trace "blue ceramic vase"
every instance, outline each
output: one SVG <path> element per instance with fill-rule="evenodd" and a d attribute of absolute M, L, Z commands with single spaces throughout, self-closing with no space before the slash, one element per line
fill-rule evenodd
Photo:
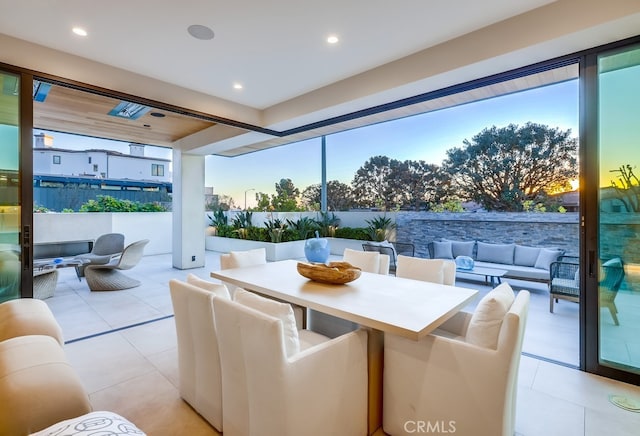
<path fill-rule="evenodd" d="M 306 240 L 304 250 L 306 259 L 310 262 L 315 263 L 326 263 L 329 257 L 330 253 L 330 247 L 328 239 L 324 238 L 320 238 L 317 230 L 315 233 L 315 238 L 311 238 Z"/>

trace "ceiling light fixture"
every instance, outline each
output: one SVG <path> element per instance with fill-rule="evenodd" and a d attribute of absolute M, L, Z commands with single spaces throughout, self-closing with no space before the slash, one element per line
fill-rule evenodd
<path fill-rule="evenodd" d="M 339 38 L 337 36 L 333 35 L 332 35 L 327 38 L 327 42 L 330 44 L 337 44 L 335 43 L 339 42 Z"/>
<path fill-rule="evenodd" d="M 150 114 L 149 115 L 154 117 L 161 118 L 165 117 L 165 114 L 158 112 L 150 112 Z"/>
<path fill-rule="evenodd" d="M 234 83 L 233 86 L 233 88 L 238 90 L 243 89 L 243 85 L 239 83 Z"/>
<path fill-rule="evenodd" d="M 74 27 L 72 30 L 73 33 L 79 36 L 80 36 L 84 37 L 88 35 L 87 31 L 84 29 L 80 27 Z"/>
<path fill-rule="evenodd" d="M 193 37 L 200 40 L 209 40 L 213 39 L 215 35 L 212 29 L 208 27 L 203 25 L 199 25 L 195 24 L 196 25 L 190 25 L 187 29 L 188 33 Z"/>

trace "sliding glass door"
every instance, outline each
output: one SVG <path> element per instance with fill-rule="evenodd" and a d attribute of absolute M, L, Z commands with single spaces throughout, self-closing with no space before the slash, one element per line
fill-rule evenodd
<path fill-rule="evenodd" d="M 20 76 L 0 71 L 0 85 L 2 90 L 0 94 L 0 302 L 21 297 L 21 257 L 22 253 L 20 237 L 21 221 L 20 157 Z"/>
<path fill-rule="evenodd" d="M 586 158 L 592 162 L 593 174 L 588 175 L 594 188 L 591 198 L 598 200 L 592 204 L 593 221 L 586 220 L 588 225 L 592 224 L 591 239 L 587 238 L 588 246 L 587 277 L 591 279 L 588 287 L 587 336 L 587 370 L 629 381 L 640 380 L 640 255 L 640 104 L 640 43 L 597 54 L 590 58 L 591 74 L 587 82 L 592 95 L 591 113 L 594 126 L 590 132 L 591 144 L 587 151 L 598 151 L 592 155 L 586 154 Z"/>

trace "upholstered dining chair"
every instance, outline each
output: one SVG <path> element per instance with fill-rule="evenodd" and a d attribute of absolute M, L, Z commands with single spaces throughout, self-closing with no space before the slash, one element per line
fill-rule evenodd
<path fill-rule="evenodd" d="M 266 253 L 266 249 L 264 248 L 241 251 L 232 251 L 228 253 L 224 253 L 220 255 L 220 268 L 221 270 L 245 267 L 264 264 L 267 264 Z M 233 296 L 236 286 L 229 283 L 225 283 L 231 294 Z"/>
<path fill-rule="evenodd" d="M 309 328 L 326 336 L 333 338 L 355 330 L 360 326 L 356 323 L 324 313 L 310 310 L 307 317 Z M 359 268 L 363 271 L 378 274 L 388 274 L 390 258 L 387 254 L 382 254 L 376 251 L 362 251 L 346 248 L 343 253 L 343 260 Z"/>
<path fill-rule="evenodd" d="M 124 248 L 125 236 L 119 233 L 110 233 L 101 235 L 97 238 L 90 253 L 82 254 L 75 257 L 89 262 L 75 267 L 78 278 L 83 277 L 86 266 L 91 265 L 103 265 L 109 263 L 113 258 L 118 256 L 123 252 Z"/>
<path fill-rule="evenodd" d="M 367 431 L 367 333 L 362 329 L 331 340 L 319 336 L 305 330 L 297 331 L 290 306 L 237 289 L 235 301 L 215 298 L 213 302 L 219 343 L 222 373 L 224 434 L 228 436 L 283 436 L 340 434 L 345 435 L 364 435 Z"/>
<path fill-rule="evenodd" d="M 522 290 L 515 296 L 508 283 L 503 283 L 491 291 L 481 300 L 473 314 L 460 311 L 433 333 L 417 341 L 390 334 L 384 336 L 383 427 L 387 434 L 406 434 L 406 423 L 431 420 L 433 425 L 443 425 L 441 432 L 476 435 L 512 436 L 514 432 L 517 378 L 530 297 L 529 292 Z"/>
<path fill-rule="evenodd" d="M 390 257 L 388 255 L 373 251 L 362 251 L 346 248 L 343 253 L 343 260 L 359 268 L 363 271 L 379 274 L 389 274 Z"/>
<path fill-rule="evenodd" d="M 398 263 L 396 273 L 396 277 L 401 277 L 454 286 L 455 283 L 456 266 L 454 261 L 439 259 L 428 259 L 399 255 L 397 261 Z"/>
<path fill-rule="evenodd" d="M 185 282 L 175 279 L 169 280 L 169 286 L 175 319 L 178 350 L 179 388 L 180 396 L 214 427 L 219 431 L 223 432 L 222 407 L 222 384 L 219 351 L 213 307 L 213 299 L 218 298 L 230 299 L 228 290 L 224 285 L 208 282 L 190 274 Z"/>
<path fill-rule="evenodd" d="M 87 283 L 91 291 L 108 291 L 121 290 L 136 287 L 140 285 L 140 281 L 132 278 L 120 272 L 122 270 L 127 270 L 133 268 L 139 263 L 143 256 L 144 248 L 150 241 L 146 239 L 132 243 L 125 248 L 119 258 L 113 259 L 108 264 L 100 265 L 90 265 L 85 268 L 85 275 Z"/>

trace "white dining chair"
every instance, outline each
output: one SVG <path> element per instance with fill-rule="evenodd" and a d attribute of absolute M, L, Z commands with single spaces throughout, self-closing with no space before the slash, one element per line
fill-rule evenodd
<path fill-rule="evenodd" d="M 383 416 L 383 428 L 386 434 L 407 434 L 407 424 L 428 421 L 434 426 L 441 425 L 440 432 L 475 435 L 513 436 L 514 430 L 517 380 L 522 344 L 528 311 L 530 295 L 528 291 L 519 291 L 516 298 L 508 284 L 503 283 L 485 296 L 479 303 L 474 313 L 459 312 L 431 334 L 417 341 L 390 334 L 384 335 Z"/>
<path fill-rule="evenodd" d="M 245 267 L 264 264 L 267 264 L 266 253 L 266 249 L 264 248 L 241 251 L 232 251 L 228 253 L 224 253 L 220 255 L 220 270 Z M 233 297 L 236 287 L 236 286 L 229 283 L 224 283 Z"/>
<path fill-rule="evenodd" d="M 244 301 L 247 296 L 238 290 L 236 294 L 242 302 L 215 298 L 213 302 L 219 336 L 223 392 L 223 422 L 225 436 L 283 436 L 340 434 L 345 435 L 364 435 L 367 431 L 367 333 L 362 329 L 334 339 L 322 338 L 308 331 L 298 331 L 300 351 L 295 352 L 290 334 L 293 322 L 290 306 L 255 295 L 249 297 L 250 302 Z M 311 334 L 313 344 L 302 345 Z M 269 314 L 256 308 L 267 310 Z"/>
<path fill-rule="evenodd" d="M 355 330 L 359 328 L 359 324 L 317 311 L 309 310 L 307 320 L 309 328 L 326 336 L 333 338 Z M 343 253 L 343 260 L 359 268 L 363 271 L 378 274 L 389 274 L 389 256 L 378 252 L 360 251 L 346 248 Z"/>
<path fill-rule="evenodd" d="M 229 299 L 229 293 L 224 285 L 208 282 L 191 275 L 188 278 L 189 283 L 174 279 L 170 280 L 169 285 L 175 320 L 178 350 L 179 390 L 180 396 L 215 428 L 219 431 L 223 431 L 222 408 L 222 384 L 218 340 L 214 321 L 213 302 L 215 298 Z"/>
<path fill-rule="evenodd" d="M 456 269 L 455 262 L 442 259 L 429 259 L 419 258 L 401 255 L 398 254 L 396 276 L 399 277 L 448 285 L 454 285 L 455 281 Z"/>
<path fill-rule="evenodd" d="M 390 259 L 388 255 L 372 251 L 363 251 L 346 248 L 343 253 L 343 260 L 361 269 L 362 271 L 379 274 L 389 274 Z"/>

